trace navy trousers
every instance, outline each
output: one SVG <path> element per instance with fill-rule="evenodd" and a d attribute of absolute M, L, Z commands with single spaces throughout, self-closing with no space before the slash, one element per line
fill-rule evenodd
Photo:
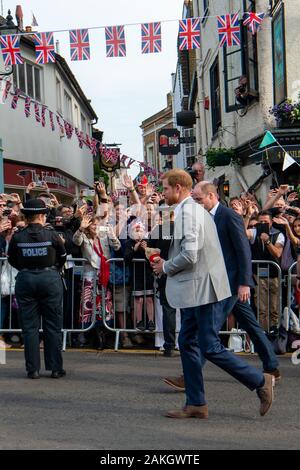
<path fill-rule="evenodd" d="M 57 271 L 34 271 L 20 272 L 17 277 L 16 284 L 16 296 L 20 311 L 20 317 L 24 340 L 24 349 L 26 365 L 26 370 L 29 372 L 39 371 L 41 367 L 40 358 L 39 332 L 41 317 L 43 321 L 44 341 L 44 350 L 45 366 L 46 370 L 61 370 L 63 366 L 62 352 L 62 339 L 63 313 L 62 309 L 63 295 L 63 289 L 61 277 Z"/>
<path fill-rule="evenodd" d="M 222 302 L 181 310 L 182 323 L 179 338 L 179 343 L 185 383 L 186 393 L 186 404 L 198 406 L 206 404 L 202 371 L 202 357 L 203 357 L 221 368 L 235 378 L 252 391 L 264 385 L 264 377 L 263 373 L 239 357 L 227 351 L 221 343 L 218 334 L 219 330 L 218 326 L 224 317 Z"/>
<path fill-rule="evenodd" d="M 257 320 L 250 304 L 239 301 L 238 296 L 232 296 L 232 297 L 224 301 L 223 312 L 224 313 L 223 318 L 220 318 L 220 324 L 216 326 L 220 330 L 225 322 L 229 314 L 232 312 L 238 323 L 240 328 L 247 332 L 263 364 L 264 370 L 270 372 L 279 367 L 279 363 L 271 343 L 268 339 L 264 331 L 259 324 Z"/>

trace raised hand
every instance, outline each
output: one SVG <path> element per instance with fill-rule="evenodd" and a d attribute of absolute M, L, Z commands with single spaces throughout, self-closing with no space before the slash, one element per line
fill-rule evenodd
<path fill-rule="evenodd" d="M 135 189 L 134 188 L 134 186 L 133 182 L 132 177 L 126 174 L 125 174 L 122 179 L 122 183 L 126 189 L 131 190 Z"/>
<path fill-rule="evenodd" d="M 87 229 L 92 223 L 92 216 L 86 215 L 84 215 L 82 219 L 80 228 L 83 230 Z"/>

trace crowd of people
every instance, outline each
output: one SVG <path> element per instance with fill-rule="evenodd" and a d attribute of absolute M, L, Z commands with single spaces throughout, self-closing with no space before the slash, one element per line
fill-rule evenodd
<path fill-rule="evenodd" d="M 176 347 L 176 316 L 178 328 L 178 311 L 169 305 L 166 295 L 166 275 L 154 275 L 149 259 L 156 254 L 167 260 L 174 229 L 174 208 L 169 208 L 165 203 L 162 192 L 143 176 L 134 183 L 130 176 L 123 175 L 123 184 L 129 194 L 117 199 L 108 193 L 103 182 L 95 182 L 95 196 L 90 198 L 84 197 L 83 193 L 70 204 L 61 204 L 45 183 L 42 189 L 32 182 L 26 189 L 25 201 L 34 198 L 41 199 L 49 209 L 46 223 L 53 227 L 63 241 L 67 255 L 63 276 L 65 286 L 64 297 L 64 327 L 70 329 L 88 329 L 96 316 L 93 329 L 84 334 L 73 334 L 72 341 L 75 346 L 105 347 L 105 323 L 112 328 L 121 330 L 121 346 L 128 348 L 145 341 L 145 333 L 163 330 L 163 334 L 156 333 L 156 346 L 163 350 L 166 357 L 172 356 Z M 253 194 L 244 193 L 227 201 L 219 201 L 223 205 L 227 205 L 243 220 L 246 234 L 251 248 L 254 280 L 251 299 L 252 308 L 259 313 L 259 323 L 264 330 L 276 334 L 281 321 L 280 294 L 282 289 L 282 309 L 287 303 L 287 286 L 279 285 L 278 264 L 284 276 L 297 258 L 300 248 L 300 195 L 285 184 L 278 188 L 270 190 L 268 198 L 263 204 L 259 203 Z M 26 221 L 21 212 L 24 202 L 17 193 L 0 195 L 0 255 L 5 260 L 12 235 L 25 227 Z M 18 306 L 14 294 L 14 282 L 8 282 L 9 273 L 3 260 L 1 278 L 0 346 L 10 348 L 17 335 L 1 334 L 4 329 L 18 329 Z M 196 163 L 193 168 L 194 187 L 192 197 L 206 208 L 202 201 L 215 197 L 215 193 L 208 184 L 203 184 L 205 169 L 201 163 Z M 295 280 L 293 291 L 292 308 L 298 314 L 300 302 L 299 282 Z M 257 262 L 263 260 L 269 264 L 265 265 Z M 228 322 L 233 328 L 234 319 Z M 11 279 L 17 274 L 13 269 Z M 17 340 L 21 344 L 23 339 L 19 336 Z M 81 258 L 85 260 L 81 269 Z"/>

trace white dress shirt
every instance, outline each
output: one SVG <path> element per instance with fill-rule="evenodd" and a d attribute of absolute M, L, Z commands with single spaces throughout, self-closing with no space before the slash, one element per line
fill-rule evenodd
<path fill-rule="evenodd" d="M 220 204 L 218 201 L 217 204 L 210 210 L 210 214 L 212 217 L 213 218 L 215 217 L 217 210 Z"/>

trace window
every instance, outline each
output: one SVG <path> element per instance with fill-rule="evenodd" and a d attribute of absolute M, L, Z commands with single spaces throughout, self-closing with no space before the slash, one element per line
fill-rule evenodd
<path fill-rule="evenodd" d="M 202 21 L 203 26 L 204 26 L 208 18 L 207 17 L 209 14 L 209 0 L 203 0 L 203 17 L 201 23 Z"/>
<path fill-rule="evenodd" d="M 204 15 L 207 11 L 209 6 L 209 0 L 203 0 L 203 7 Z"/>
<path fill-rule="evenodd" d="M 257 40 L 256 35 L 253 36 L 246 26 L 244 27 L 241 21 L 241 45 L 223 49 L 224 55 L 224 69 L 225 91 L 225 106 L 226 112 L 232 112 L 241 107 L 236 100 L 236 94 L 235 90 L 240 86 L 240 79 L 243 75 L 246 79 L 246 87 L 247 97 L 245 103 L 249 103 L 252 99 L 258 99 L 259 95 L 258 70 L 257 55 Z M 244 11 L 255 11 L 255 1 L 244 0 Z"/>
<path fill-rule="evenodd" d="M 35 65 L 29 62 L 24 62 L 23 64 L 16 67 L 14 67 L 14 81 L 16 86 L 25 94 L 38 101 L 42 101 L 42 97 L 41 78 L 42 70 Z"/>
<path fill-rule="evenodd" d="M 60 80 L 56 79 L 56 97 L 57 105 L 57 109 L 62 115 L 62 101 L 61 88 L 61 84 Z"/>
<path fill-rule="evenodd" d="M 85 133 L 87 133 L 87 121 L 84 115 L 81 112 L 81 130 Z"/>
<path fill-rule="evenodd" d="M 220 89 L 219 66 L 219 61 L 218 56 L 215 61 L 210 70 L 211 99 L 212 119 L 212 131 L 213 137 L 217 132 L 221 124 L 221 104 Z"/>
<path fill-rule="evenodd" d="M 72 101 L 70 96 L 65 90 L 64 93 L 64 111 L 65 119 L 69 121 L 70 122 L 72 122 Z"/>
<path fill-rule="evenodd" d="M 154 146 L 152 145 L 148 146 L 147 147 L 147 155 L 146 159 L 147 163 L 151 166 L 157 166 L 155 165 L 154 156 Z"/>
<path fill-rule="evenodd" d="M 188 162 L 191 158 L 195 157 L 196 153 L 196 144 L 192 141 L 186 144 L 185 145 L 185 155 Z M 185 138 L 193 138 L 195 137 L 195 133 L 194 128 L 189 128 L 191 129 L 183 129 L 183 134 Z"/>
<path fill-rule="evenodd" d="M 79 119 L 79 109 L 77 104 L 75 104 L 74 109 L 74 124 L 76 128 L 77 126 L 78 130 L 80 126 Z"/>

